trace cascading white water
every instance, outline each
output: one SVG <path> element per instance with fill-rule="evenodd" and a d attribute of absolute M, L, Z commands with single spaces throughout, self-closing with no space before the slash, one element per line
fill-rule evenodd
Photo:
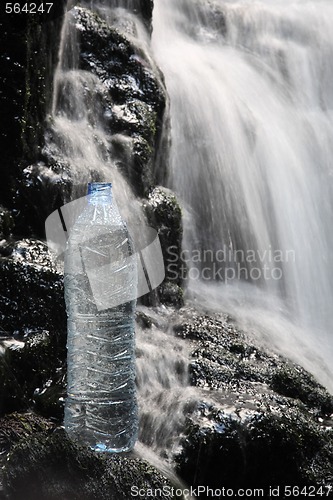
<path fill-rule="evenodd" d="M 329 175 L 333 130 L 329 108 L 333 101 L 333 93 L 329 87 L 330 59 L 333 51 L 328 22 L 332 10 L 327 1 L 289 3 L 280 1 L 250 2 L 187 0 L 155 0 L 153 35 L 155 54 L 164 72 L 171 100 L 172 138 L 170 185 L 179 195 L 184 205 L 184 246 L 189 256 L 193 250 L 213 250 L 214 257 L 220 249 L 267 252 L 259 266 L 272 264 L 269 251 L 281 250 L 283 258 L 288 250 L 295 251 L 295 262 L 273 262 L 284 273 L 281 280 L 260 280 L 261 288 L 249 283 L 225 286 L 216 283 L 206 287 L 205 280 L 191 280 L 191 291 L 207 309 L 231 310 L 241 323 L 268 342 L 292 355 L 332 389 L 332 373 L 313 352 L 321 341 L 323 349 L 316 349 L 328 363 L 332 358 L 331 342 L 326 334 L 331 324 L 330 300 L 332 293 L 330 270 L 332 237 L 329 230 L 332 184 Z M 93 171 L 106 180 L 114 180 L 115 194 L 125 219 L 131 217 L 144 223 L 142 212 L 128 185 L 113 163 L 109 149 L 112 132 L 105 126 L 96 95 L 104 90 L 97 76 L 77 68 L 78 50 L 69 14 L 63 28 L 60 63 L 56 74 L 50 149 L 61 154 L 61 161 L 69 164 L 73 182 L 82 185 L 90 180 Z M 177 440 L 187 398 L 193 401 L 200 398 L 199 389 L 187 387 L 187 348 L 165 327 L 153 326 L 151 330 L 137 330 L 138 378 L 142 444 L 137 448 L 142 455 L 148 456 L 147 446 L 165 458 L 171 456 Z M 117 0 L 89 2 L 106 19 L 121 26 L 126 22 L 126 12 Z M 144 47 L 147 41 L 144 28 L 138 23 L 138 35 Z M 248 270 L 255 268 L 258 262 L 245 262 Z M 317 333 L 303 326 L 315 322 Z M 214 272 L 214 262 L 210 261 L 209 275 Z M 230 261 L 230 267 L 237 269 L 236 262 Z M 159 311 L 157 324 L 163 322 Z"/>
<path fill-rule="evenodd" d="M 102 81 L 92 73 L 82 70 L 78 67 L 80 48 L 73 23 L 73 12 L 68 12 L 63 25 L 58 67 L 55 74 L 52 113 L 50 120 L 51 131 L 47 137 L 47 146 L 54 158 L 59 160 L 60 164 L 67 165 L 73 186 L 71 197 L 73 199 L 83 195 L 82 187 L 92 180 L 92 176 L 97 176 L 99 180 L 112 181 L 116 200 L 123 217 L 133 231 L 138 230 L 142 239 L 146 226 L 146 221 L 141 204 L 134 196 L 128 184 L 113 162 L 110 147 L 112 140 L 112 131 L 104 124 L 104 110 L 100 107 L 99 96 L 105 92 Z M 150 330 L 144 330 L 137 326 L 136 331 L 137 357 L 137 377 L 140 420 L 139 441 L 134 450 L 161 469 L 177 483 L 178 479 L 173 476 L 170 466 L 166 465 L 179 439 L 180 429 L 185 418 L 184 408 L 189 399 L 197 400 L 194 389 L 188 387 L 188 375 L 187 371 L 189 356 L 187 348 L 168 328 L 170 318 L 162 319 L 166 311 L 161 310 Z M 120 28 L 135 28 L 135 42 L 145 54 L 146 58 L 154 69 L 154 63 L 147 49 L 149 37 L 142 23 L 123 7 L 131 7 L 131 1 L 102 0 L 87 3 L 88 7 L 95 10 L 107 22 Z M 158 458 L 159 454 L 163 457 L 163 462 Z M 126 135 L 121 139 L 126 142 Z"/>
<path fill-rule="evenodd" d="M 253 329 L 309 369 L 332 391 L 333 340 L 331 331 L 333 324 L 333 251 L 333 91 L 333 32 L 331 28 L 333 5 L 329 0 L 155 0 L 153 27 L 153 47 L 156 59 L 164 73 L 171 103 L 171 127 L 172 141 L 169 185 L 180 196 L 186 213 L 184 243 L 189 271 L 189 290 L 207 306 L 229 310 Z M 207 287 L 207 281 L 214 276 L 228 282 Z"/>
<path fill-rule="evenodd" d="M 138 220 L 144 225 L 142 212 L 123 176 L 117 170 L 111 159 L 112 132 L 105 125 L 105 118 L 100 107 L 100 97 L 106 94 L 101 80 L 92 73 L 78 68 L 80 47 L 77 38 L 77 32 L 74 26 L 73 11 L 69 11 L 65 17 L 62 32 L 59 54 L 59 62 L 55 74 L 51 122 L 53 127 L 51 137 L 47 139 L 49 149 L 55 158 L 59 157 L 61 163 L 69 166 L 73 187 L 72 198 L 84 194 L 82 187 L 92 180 L 92 176 L 97 176 L 101 180 L 113 180 L 115 196 L 126 219 L 131 218 Z M 113 12 L 110 7 L 106 7 L 96 2 L 96 7 L 103 7 L 105 18 Z M 90 7 L 94 7 L 93 2 L 89 2 Z"/>
<path fill-rule="evenodd" d="M 168 312 L 162 310 L 156 311 L 146 311 L 151 315 L 156 316 L 151 329 L 142 330 L 138 326 L 136 330 L 138 340 L 137 349 L 137 379 L 139 394 L 140 424 L 140 431 L 139 435 L 140 441 L 157 453 L 161 453 L 164 459 L 171 459 L 179 440 L 179 436 L 183 430 L 185 415 L 184 409 L 192 401 L 194 405 L 198 400 L 198 391 L 188 386 L 188 374 L 189 350 L 186 342 L 174 336 L 168 325 L 172 324 L 172 318 Z"/>

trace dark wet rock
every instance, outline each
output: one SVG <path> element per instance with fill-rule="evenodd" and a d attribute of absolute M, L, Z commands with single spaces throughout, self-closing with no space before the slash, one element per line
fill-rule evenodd
<path fill-rule="evenodd" d="M 98 143 L 99 153 L 107 162 L 111 160 L 127 179 L 137 196 L 146 196 L 155 184 L 155 159 L 163 142 L 166 104 L 167 98 L 162 76 L 157 68 L 146 55 L 139 42 L 135 42 L 137 34 L 133 33 L 130 40 L 126 32 L 108 25 L 95 13 L 83 8 L 76 7 L 72 12 L 72 22 L 80 44 L 79 69 L 84 71 L 82 78 L 82 98 L 86 100 L 88 114 L 87 119 L 92 127 L 103 127 L 109 137 L 105 143 Z M 19 188 L 16 195 L 17 219 L 16 224 L 23 234 L 34 233 L 43 237 L 45 218 L 57 208 L 70 200 L 73 182 L 73 169 L 69 159 L 64 157 L 63 137 L 50 122 L 44 125 L 44 139 L 36 161 L 26 164 L 17 180 Z M 59 90 L 57 97 L 57 106 L 68 116 L 78 120 L 78 109 L 73 106 L 73 96 L 77 90 L 72 88 L 73 82 L 69 78 Z M 99 172 L 91 170 L 90 181 L 101 181 Z M 86 186 L 78 186 L 76 177 L 76 192 L 85 193 Z M 149 2 L 144 2 L 146 15 Z M 126 17 L 126 9 L 121 9 L 122 15 Z M 138 3 L 133 10 L 138 11 Z M 127 3 L 127 8 L 131 11 L 131 6 Z M 96 133 L 96 142 L 100 141 Z"/>
<path fill-rule="evenodd" d="M 64 407 L 66 395 L 67 395 L 66 362 L 63 361 L 58 364 L 50 379 L 43 380 L 42 384 L 33 391 L 33 409 L 41 415 L 47 418 L 49 418 L 60 423 L 63 421 L 64 413 Z"/>
<path fill-rule="evenodd" d="M 60 500 L 68 499 L 87 500 L 93 499 L 122 500 L 127 500 L 132 497 L 131 488 L 135 486 L 146 491 L 140 498 L 147 499 L 153 496 L 148 492 L 164 486 L 172 487 L 171 483 L 154 468 L 143 461 L 130 455 L 112 456 L 100 455 L 69 441 L 63 430 L 59 429 L 55 432 L 35 434 L 28 438 L 21 441 L 12 449 L 6 464 L 4 478 L 6 492 L 11 500 L 21 499 Z M 159 498 L 176 498 L 162 494 Z"/>
<path fill-rule="evenodd" d="M 190 376 L 192 384 L 201 387 L 209 387 L 215 389 L 223 389 L 228 390 L 234 387 L 238 390 L 245 390 L 246 386 L 254 382 L 262 383 L 267 382 L 270 371 L 276 364 L 276 359 L 268 355 L 247 341 L 243 333 L 236 329 L 226 316 L 218 319 L 208 316 L 196 316 L 189 321 L 174 326 L 175 333 L 180 337 L 198 341 L 194 346 L 190 368 Z"/>
<path fill-rule="evenodd" d="M 128 38 L 125 32 L 108 25 L 89 10 L 76 7 L 73 11 L 73 22 L 77 30 L 81 46 L 79 68 L 98 77 L 101 87 L 98 92 L 101 98 L 99 102 L 100 111 L 98 116 L 103 116 L 105 130 L 109 130 L 111 135 L 109 152 L 119 168 L 129 180 L 135 193 L 140 196 L 146 196 L 154 182 L 154 162 L 161 139 L 166 103 L 166 93 L 161 75 L 158 69 L 152 65 L 140 45 L 135 43 L 135 36 Z M 60 96 L 61 101 L 66 97 Z"/>
<path fill-rule="evenodd" d="M 0 359 L 0 369 L 2 384 L 0 391 L 0 415 L 12 411 L 33 408 L 44 416 L 61 420 L 63 416 L 63 403 L 65 395 L 65 368 L 64 364 L 65 352 L 61 336 L 56 332 L 42 331 L 29 332 L 21 341 L 10 341 Z"/>
<path fill-rule="evenodd" d="M 4 379 L 6 389 L 1 396 L 5 399 L 2 409 L 9 411 L 23 407 L 28 407 L 29 403 L 29 398 L 31 404 L 33 390 L 41 384 L 44 378 L 49 378 L 52 372 L 51 363 L 51 359 L 49 359 L 50 336 L 48 331 L 31 332 L 29 336 L 25 342 L 18 342 L 14 343 L 7 348 L 3 354 L 2 363 L 9 369 L 11 376 L 10 382 L 6 388 L 6 383 L 8 379 Z M 11 388 L 19 387 L 21 397 L 14 397 L 15 392 Z"/>
<path fill-rule="evenodd" d="M 161 112 L 165 105 L 165 92 L 141 49 L 137 47 L 120 31 L 109 26 L 96 15 L 87 9 L 75 8 L 73 12 L 75 25 L 80 36 L 81 50 L 81 68 L 97 75 L 109 91 L 112 101 L 119 105 L 127 101 L 131 102 L 136 99 L 151 105 Z"/>
<path fill-rule="evenodd" d="M 28 407 L 28 401 L 23 388 L 17 379 L 10 360 L 6 354 L 3 351 L 0 356 L 0 377 L 1 381 L 0 394 L 0 415 L 14 411 L 24 409 Z M 24 374 L 24 381 L 28 375 Z"/>
<path fill-rule="evenodd" d="M 120 130 L 127 135 L 134 136 L 137 134 L 142 136 L 147 141 L 151 141 L 152 136 L 154 137 L 156 130 L 156 114 L 151 104 L 149 104 L 137 99 L 132 99 L 129 103 L 113 107 L 113 128 Z"/>
<path fill-rule="evenodd" d="M 62 14 L 65 0 L 58 0 L 53 7 L 55 15 L 50 17 L 48 22 L 42 24 L 39 14 L 31 15 L 6 14 L 1 16 L 0 25 L 0 41 L 2 49 L 0 57 L 1 69 L 1 84 L 0 95 L 2 118 L 0 124 L 0 139 L 2 159 L 1 170 L 2 180 L 0 188 L 0 202 L 12 209 L 14 203 L 18 210 L 23 210 L 24 201 L 17 192 L 18 183 L 23 169 L 32 162 L 36 161 L 43 143 L 43 138 L 46 116 L 51 102 L 53 81 L 53 71 L 57 60 L 62 20 Z M 25 213 L 20 216 L 25 221 L 18 230 L 22 230 L 23 234 L 27 234 L 26 222 L 28 218 Z"/>
<path fill-rule="evenodd" d="M 198 315 L 194 312 L 191 318 L 174 326 L 175 334 L 193 341 L 192 360 L 190 366 L 190 373 L 192 384 L 197 386 L 218 389 L 229 390 L 234 388 L 239 391 L 250 389 L 253 384 L 264 384 L 269 391 L 300 401 L 316 414 L 326 417 L 333 413 L 333 397 L 308 373 L 301 367 L 286 360 L 282 357 L 266 351 L 248 339 L 245 333 L 239 330 L 226 315 L 211 316 L 207 315 Z"/>
<path fill-rule="evenodd" d="M 225 411 L 213 406 L 203 405 L 199 408 L 197 416 L 190 421 L 187 432 L 182 444 L 182 451 L 177 457 L 178 471 L 183 479 L 194 486 L 205 485 L 215 489 L 223 487 L 238 488 L 266 488 L 266 498 L 269 486 L 276 485 L 324 486 L 331 482 L 333 475 L 331 456 L 333 449 L 333 437 L 328 428 L 312 420 L 309 415 L 292 403 L 277 408 L 269 405 L 268 399 L 266 407 L 244 414 Z M 278 498 L 287 498 L 283 494 Z"/>
<path fill-rule="evenodd" d="M 26 438 L 32 434 L 38 432 L 48 432 L 56 426 L 51 422 L 31 412 L 25 413 L 18 413 L 16 412 L 0 418 L 0 498 L 7 498 L 3 494 L 3 469 L 5 465 L 8 454 L 14 445 L 22 439 Z"/>
<path fill-rule="evenodd" d="M 137 2 L 133 1 L 135 7 L 134 9 L 134 13 L 138 13 L 143 19 L 149 29 L 151 29 L 152 13 L 153 15 L 154 0 L 139 0 L 139 10 L 137 7 Z"/>
<path fill-rule="evenodd" d="M 23 332 L 30 329 L 65 330 L 66 326 L 65 308 L 63 294 L 63 278 L 45 244 L 37 240 L 27 239 L 12 243 L 10 256 L 0 258 L 0 318 L 2 330 L 10 333 L 17 332 Z"/>
<path fill-rule="evenodd" d="M 15 218 L 16 226 L 19 230 L 21 234 L 37 234 L 44 238 L 45 228 L 45 219 L 57 208 L 58 208 L 68 201 L 71 188 L 69 169 L 69 165 L 65 165 L 56 158 L 47 156 L 45 147 L 41 155 L 44 159 L 34 164 L 27 165 L 22 171 L 18 180 L 18 189 L 17 206 L 21 209 L 15 211 Z M 24 229 L 22 226 L 23 222 L 25 225 Z M 22 219 L 22 212 L 24 215 Z"/>
<path fill-rule="evenodd" d="M 152 327 L 153 323 L 153 321 L 151 317 L 141 311 L 137 311 L 136 314 L 136 322 L 144 329 L 149 329 Z"/>
<path fill-rule="evenodd" d="M 6 238 L 12 233 L 14 226 L 14 219 L 12 214 L 11 211 L 0 205 L 0 239 L 5 238 Z"/>
<path fill-rule="evenodd" d="M 111 142 L 112 157 L 115 163 L 126 179 L 128 179 L 135 193 L 139 196 L 146 195 L 155 182 L 154 177 L 153 167 L 154 147 L 141 135 L 136 135 L 132 137 L 121 134 L 112 135 Z"/>
<path fill-rule="evenodd" d="M 169 189 L 161 187 L 157 187 L 148 195 L 148 202 L 144 201 L 144 206 L 147 216 L 148 222 L 157 230 L 162 249 L 165 268 L 165 280 L 156 292 L 163 303 L 179 307 L 183 305 L 183 293 L 181 287 L 183 281 L 182 266 L 179 256 L 181 251 L 182 229 L 182 213 L 176 197 Z"/>
<path fill-rule="evenodd" d="M 286 362 L 280 365 L 273 373 L 270 385 L 277 393 L 296 399 L 298 399 L 311 408 L 318 408 L 321 414 L 333 414 L 333 398 L 325 389 L 318 385 L 314 377 L 304 370 L 302 367 Z"/>
<path fill-rule="evenodd" d="M 0 414 L 7 412 L 35 407 L 41 414 L 61 419 L 64 393 L 64 362 L 66 355 L 66 320 L 63 293 L 63 276 L 44 243 L 27 239 L 12 243 L 9 247 L 10 256 L 0 258 L 0 306 L 1 328 L 4 339 L 2 344 L 3 352 L 0 358 L 0 371 L 2 383 L 0 390 Z"/>
<path fill-rule="evenodd" d="M 40 23 L 38 16 L 12 16 L 8 16 L 2 21 L 5 51 L 1 60 L 3 73 L 3 118 L 0 130 L 0 137 L 3 141 L 2 187 L 0 191 L 0 202 L 14 210 L 15 230 L 17 235 L 44 237 L 44 223 L 47 216 L 54 210 L 69 200 L 73 182 L 70 162 L 63 155 L 63 146 L 48 117 L 51 107 L 54 68 L 57 61 L 62 16 L 58 16 L 66 3 L 62 0 L 56 4 L 57 15 L 51 16 L 49 23 Z M 99 17 L 88 10 L 76 8 L 73 12 L 73 21 L 76 25 L 81 45 L 79 68 L 88 71 L 92 78 L 98 77 L 100 84 L 92 86 L 93 92 L 86 88 L 86 97 L 89 101 L 90 119 L 92 126 L 96 125 L 96 118 L 110 133 L 110 142 L 104 151 L 106 159 L 110 157 L 129 180 L 135 193 L 140 196 L 145 196 L 154 184 L 154 163 L 161 140 L 166 102 L 166 93 L 161 74 L 135 40 L 138 35 L 135 31 L 130 33 L 131 42 L 126 34 L 125 25 L 132 13 L 142 19 L 149 32 L 153 5 L 152 0 L 142 0 L 133 2 L 114 2 L 114 15 L 123 18 L 124 22 L 119 24 L 119 29 L 107 26 Z M 71 95 L 66 86 L 59 95 L 63 109 L 75 111 L 67 96 Z M 91 171 L 91 180 L 101 180 L 98 173 Z"/>
<path fill-rule="evenodd" d="M 148 200 L 144 205 L 147 215 L 148 220 L 158 231 L 164 257 L 166 270 L 166 278 L 177 284 L 182 283 L 178 257 L 181 249 L 182 229 L 181 209 L 174 193 L 166 188 L 159 186 L 154 189 L 149 193 Z M 170 265 L 176 261 L 176 265 L 170 269 Z"/>
<path fill-rule="evenodd" d="M 244 336 L 229 322 L 227 316 L 221 317 L 217 319 L 208 315 L 199 315 L 194 311 L 190 312 L 190 319 L 175 325 L 174 328 L 175 333 L 180 337 L 195 340 L 219 342 L 221 345 L 228 346 L 234 345 L 238 343 L 240 352 L 244 352 L 244 344 L 241 342 L 244 341 Z"/>
<path fill-rule="evenodd" d="M 27 437 L 36 432 L 45 432 L 55 428 L 55 424 L 31 412 L 23 413 L 14 412 L 5 416 L 0 419 L 0 447 L 1 453 L 8 452 L 12 447 L 16 443 L 22 439 Z"/>
<path fill-rule="evenodd" d="M 184 303 L 184 297 L 183 290 L 180 286 L 173 282 L 165 281 L 158 288 L 158 296 L 161 303 L 168 306 L 172 306 L 176 308 L 182 307 Z"/>
<path fill-rule="evenodd" d="M 213 488 L 224 486 L 235 487 L 267 487 L 271 485 L 327 485 L 333 476 L 332 452 L 333 448 L 332 419 L 332 407 L 333 397 L 302 368 L 257 346 L 224 315 L 200 315 L 192 309 L 183 309 L 183 321 L 174 324 L 174 333 L 192 343 L 192 359 L 190 363 L 190 378 L 192 384 L 209 390 L 206 402 L 200 403 L 196 411 L 189 414 L 181 451 L 176 458 L 179 473 L 183 479 L 191 484 L 208 485 Z"/>

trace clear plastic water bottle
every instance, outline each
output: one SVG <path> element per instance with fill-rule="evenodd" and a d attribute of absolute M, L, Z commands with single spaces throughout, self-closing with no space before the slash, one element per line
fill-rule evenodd
<path fill-rule="evenodd" d="M 98 451 L 118 452 L 131 450 L 136 442 L 138 424 L 135 380 L 135 353 L 134 330 L 137 277 L 136 259 L 133 250 L 133 246 L 125 223 L 121 218 L 111 193 L 111 183 L 90 183 L 88 189 L 88 204 L 75 223 L 71 231 L 65 256 L 65 297 L 68 320 L 67 360 L 68 367 L 67 396 L 65 407 L 65 428 L 70 436 Z"/>

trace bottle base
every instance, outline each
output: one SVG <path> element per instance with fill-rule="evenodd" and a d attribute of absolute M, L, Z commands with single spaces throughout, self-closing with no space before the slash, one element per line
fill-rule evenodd
<path fill-rule="evenodd" d="M 97 452 L 114 453 L 119 453 L 131 451 L 134 447 L 138 434 L 138 428 L 137 407 L 134 401 L 118 401 L 114 402 L 94 401 L 81 401 L 74 398 L 68 397 L 66 401 L 65 410 L 64 427 L 70 439 Z"/>
<path fill-rule="evenodd" d="M 85 446 L 90 449 L 99 453 L 123 453 L 132 451 L 137 441 L 137 430 L 133 433 L 131 437 L 127 436 L 107 435 L 102 436 L 100 432 L 92 432 L 85 428 L 81 429 L 76 428 L 66 428 L 65 424 L 65 430 L 69 438 L 74 442 L 81 446 Z"/>
<path fill-rule="evenodd" d="M 101 453 L 122 453 L 129 452 L 133 450 L 134 446 L 130 446 L 118 448 L 114 447 L 109 447 L 104 443 L 98 443 L 95 445 L 90 447 L 92 450 Z"/>

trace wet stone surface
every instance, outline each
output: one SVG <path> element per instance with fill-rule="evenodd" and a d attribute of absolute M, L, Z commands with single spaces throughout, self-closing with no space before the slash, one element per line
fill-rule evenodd
<path fill-rule="evenodd" d="M 182 321 L 175 321 L 174 330 L 176 335 L 186 339 L 191 343 L 192 357 L 189 368 L 191 384 L 203 388 L 202 401 L 188 417 L 186 430 L 181 443 L 182 449 L 175 458 L 178 472 L 185 481 L 199 485 L 204 484 L 214 488 L 229 486 L 234 488 L 245 487 L 268 487 L 273 484 L 280 485 L 329 485 L 333 477 L 332 451 L 333 447 L 332 421 L 333 397 L 301 367 L 256 345 L 225 315 L 208 316 L 198 314 L 196 310 L 184 309 Z"/>

